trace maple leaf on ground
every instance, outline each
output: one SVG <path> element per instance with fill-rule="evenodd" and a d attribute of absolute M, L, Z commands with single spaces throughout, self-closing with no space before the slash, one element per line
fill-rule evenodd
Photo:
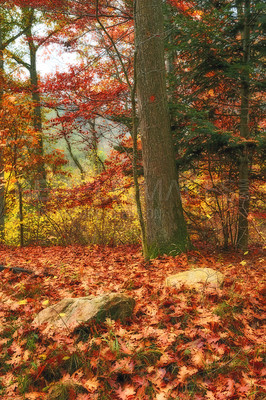
<path fill-rule="evenodd" d="M 116 392 L 121 400 L 133 400 L 135 397 L 135 390 L 133 386 L 132 386 L 126 385 L 123 390 L 120 386 L 120 388 L 116 390 Z"/>
<path fill-rule="evenodd" d="M 142 376 L 140 376 L 136 375 L 138 376 L 133 376 L 132 379 L 133 382 L 142 387 L 146 386 L 147 385 L 147 381 L 146 377 Z"/>
<path fill-rule="evenodd" d="M 193 362 L 196 367 L 203 367 L 204 365 L 204 352 L 200 349 L 195 349 L 197 350 L 192 349 L 191 354 L 192 352 L 192 356 L 191 357 Z"/>
<path fill-rule="evenodd" d="M 160 366 L 164 366 L 170 364 L 170 363 L 175 361 L 175 359 L 174 355 L 167 353 L 169 352 L 164 352 L 161 356 L 159 360 L 157 365 Z"/>
<path fill-rule="evenodd" d="M 88 380 L 84 383 L 83 384 L 84 387 L 90 392 L 95 392 L 97 389 L 99 385 L 99 381 L 98 381 L 97 377 L 92 377 L 92 378 Z"/>
<path fill-rule="evenodd" d="M 182 366 L 179 371 L 178 373 L 178 377 L 180 382 L 184 382 L 188 376 L 190 376 L 196 373 L 199 370 L 196 368 L 189 368 L 185 366 Z"/>
<path fill-rule="evenodd" d="M 121 371 L 125 374 L 132 374 L 134 370 L 134 364 L 128 356 L 127 358 L 126 358 L 116 361 L 111 370 L 115 372 L 120 371 Z"/>

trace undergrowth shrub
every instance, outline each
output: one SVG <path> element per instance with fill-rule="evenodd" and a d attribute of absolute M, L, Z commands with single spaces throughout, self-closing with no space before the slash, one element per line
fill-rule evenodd
<path fill-rule="evenodd" d="M 74 177 L 66 179 L 58 177 L 51 179 L 48 206 L 42 208 L 30 190 L 25 190 L 23 194 L 23 245 L 66 245 L 79 244 L 83 245 L 94 244 L 104 244 L 113 245 L 139 243 L 140 239 L 140 230 L 134 198 L 134 190 L 129 177 L 115 177 L 110 178 L 102 183 L 96 183 L 96 191 L 93 187 L 93 178 L 88 178 L 88 188 L 84 189 L 81 183 Z M 226 248 L 236 245 L 238 218 L 238 194 L 237 179 L 230 180 L 224 171 L 211 170 L 211 175 L 199 161 L 198 169 L 181 172 L 180 185 L 184 210 L 190 235 L 192 241 L 202 241 Z M 259 179 L 252 182 L 250 193 L 249 235 L 251 243 L 263 243 L 266 229 L 263 211 L 263 194 L 266 188 Z M 21 225 L 19 214 L 18 194 L 14 184 L 6 197 L 5 244 L 16 246 L 21 244 Z M 90 183 L 93 189 L 90 194 Z"/>
<path fill-rule="evenodd" d="M 214 246 L 223 246 L 225 249 L 231 246 L 236 246 L 238 222 L 238 210 L 239 198 L 237 181 L 223 180 L 218 173 L 212 172 L 211 178 L 204 169 L 198 172 L 188 171 L 181 174 L 180 184 L 184 210 L 191 238 L 191 239 L 211 242 Z M 263 243 L 266 230 L 263 198 L 265 191 L 265 185 L 260 180 L 252 182 L 250 189 L 250 212 L 248 217 L 249 221 L 249 235 L 250 243 Z"/>
<path fill-rule="evenodd" d="M 114 245 L 135 243 L 139 242 L 140 232 L 136 209 L 133 199 L 131 187 L 121 198 L 121 200 L 105 207 L 100 207 L 92 205 L 82 205 L 71 208 L 61 207 L 59 203 L 53 210 L 49 211 L 44 210 L 41 212 L 30 206 L 25 203 L 24 208 L 23 229 L 24 227 L 24 245 L 66 245 L 79 244 L 83 245 L 92 244 L 103 244 Z M 18 216 L 18 207 L 15 203 L 6 220 L 6 233 L 5 238 L 6 244 L 16 246 L 20 244 L 20 222 Z"/>
<path fill-rule="evenodd" d="M 139 241 L 139 228 L 137 219 L 134 210 L 133 211 L 128 207 L 123 207 L 116 205 L 112 208 L 79 207 L 69 210 L 61 210 L 53 214 L 50 218 L 52 222 L 50 226 L 50 236 L 53 243 L 68 245 L 69 244 L 109 244 L 113 245 L 122 244 L 134 243 Z"/>

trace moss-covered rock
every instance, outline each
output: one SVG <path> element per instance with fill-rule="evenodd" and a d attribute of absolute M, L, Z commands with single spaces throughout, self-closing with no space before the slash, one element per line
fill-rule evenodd
<path fill-rule="evenodd" d="M 36 327 L 42 324 L 47 324 L 46 330 L 55 328 L 73 330 L 83 323 L 87 323 L 93 320 L 100 322 L 104 321 L 108 317 L 114 320 L 120 319 L 122 321 L 131 316 L 134 308 L 135 302 L 133 298 L 121 294 L 113 293 L 95 297 L 67 298 L 62 300 L 58 303 L 43 310 L 37 315 L 33 322 Z"/>

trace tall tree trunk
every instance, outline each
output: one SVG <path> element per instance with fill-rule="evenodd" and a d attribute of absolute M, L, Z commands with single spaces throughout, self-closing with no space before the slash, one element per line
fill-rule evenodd
<path fill-rule="evenodd" d="M 44 155 L 43 138 L 42 116 L 41 113 L 41 102 L 39 88 L 39 83 L 37 71 L 37 62 L 36 58 L 38 47 L 34 43 L 32 36 L 32 26 L 34 15 L 34 11 L 35 10 L 31 9 L 26 11 L 29 13 L 28 22 L 28 28 L 26 32 L 26 35 L 29 47 L 30 55 L 30 60 L 29 69 L 32 94 L 33 108 L 33 126 L 38 136 L 38 144 L 36 152 L 40 160 L 37 173 L 37 188 L 39 192 L 39 198 L 42 204 L 46 202 L 48 193 L 47 192 L 47 181 L 46 177 L 45 164 L 43 160 L 42 161 Z"/>
<path fill-rule="evenodd" d="M 248 139 L 250 134 L 249 129 L 249 101 L 250 93 L 249 70 L 248 66 L 250 59 L 250 0 L 244 0 L 243 5 L 243 11 L 238 7 L 238 15 L 243 21 L 242 39 L 243 55 L 243 68 L 241 74 L 241 99 L 240 122 L 240 134 L 243 139 Z M 245 142 L 240 156 L 239 175 L 239 198 L 238 221 L 238 227 L 237 246 L 243 250 L 247 249 L 249 236 L 248 231 L 249 196 L 249 158 L 247 146 Z"/>
<path fill-rule="evenodd" d="M 154 257 L 160 254 L 175 254 L 187 250 L 190 245 L 182 208 L 174 151 L 170 127 L 170 121 L 167 100 L 164 52 L 163 21 L 162 0 L 136 0 L 135 21 L 135 35 L 137 58 L 137 94 L 139 103 L 140 119 L 140 129 L 142 140 L 143 159 L 145 183 L 146 218 L 147 226 L 147 241 L 148 257 Z"/>
<path fill-rule="evenodd" d="M 5 238 L 5 194 L 4 173 L 4 165 L 2 145 L 1 140 L 1 136 L 0 138 L 0 242 L 3 242 Z M 3 88 L 4 80 L 4 71 L 3 42 L 1 22 L 1 19 L 0 22 L 0 108 L 1 110 L 4 90 Z"/>

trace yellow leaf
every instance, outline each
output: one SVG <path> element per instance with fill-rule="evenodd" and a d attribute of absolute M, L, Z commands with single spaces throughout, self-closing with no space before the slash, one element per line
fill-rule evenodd
<path fill-rule="evenodd" d="M 63 317 L 67 314 L 63 313 L 59 313 L 60 318 L 61 317 Z"/>
<path fill-rule="evenodd" d="M 27 304 L 27 299 L 25 299 L 18 302 L 19 305 L 23 305 Z"/>
<path fill-rule="evenodd" d="M 247 251 L 243 254 L 246 255 L 248 254 L 248 251 Z"/>
<path fill-rule="evenodd" d="M 63 360 L 67 360 L 71 358 L 69 356 L 65 356 L 64 355 Z"/>
<path fill-rule="evenodd" d="M 43 354 L 39 355 L 39 358 L 42 358 L 44 361 L 47 357 L 47 355 L 46 354 Z"/>
<path fill-rule="evenodd" d="M 45 300 L 41 303 L 44 305 L 48 305 L 49 304 L 49 300 Z"/>
<path fill-rule="evenodd" d="M 244 266 L 247 264 L 246 261 L 244 261 L 244 260 L 239 263 Z"/>

